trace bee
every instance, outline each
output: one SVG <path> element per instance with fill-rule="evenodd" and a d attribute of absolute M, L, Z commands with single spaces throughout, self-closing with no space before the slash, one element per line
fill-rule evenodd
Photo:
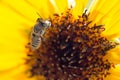
<path fill-rule="evenodd" d="M 49 20 L 45 20 L 41 18 L 38 18 L 36 21 L 36 23 L 33 28 L 31 35 L 31 43 L 30 43 L 32 50 L 38 49 L 41 43 L 43 35 L 44 35 L 47 29 L 51 26 L 51 22 Z"/>

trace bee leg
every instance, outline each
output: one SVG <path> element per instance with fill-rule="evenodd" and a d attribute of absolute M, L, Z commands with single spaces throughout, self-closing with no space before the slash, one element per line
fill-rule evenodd
<path fill-rule="evenodd" d="M 28 45 L 25 45 L 25 48 L 29 48 L 30 47 L 30 43 L 30 42 L 26 44 Z"/>
<path fill-rule="evenodd" d="M 29 41 L 29 44 L 28 42 L 26 46 L 25 44 L 25 49 L 26 47 L 29 51 L 30 53 L 32 51 L 31 47 L 31 43 Z"/>
<path fill-rule="evenodd" d="M 40 34 L 40 38 L 42 42 L 43 40 L 43 38 Z"/>

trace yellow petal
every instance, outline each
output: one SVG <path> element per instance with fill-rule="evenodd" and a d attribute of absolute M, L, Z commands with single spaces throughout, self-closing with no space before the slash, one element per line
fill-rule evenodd
<path fill-rule="evenodd" d="M 60 13 L 64 12 L 68 7 L 67 0 L 54 0 L 58 8 L 59 12 Z"/>
<path fill-rule="evenodd" d="M 19 4 L 18 4 L 18 1 L 13 1 L 13 0 L 5 0 L 5 1 L 1 1 L 1 5 L 6 8 L 5 10 L 7 9 L 7 10 L 9 10 L 10 12 L 13 12 L 13 14 L 11 14 L 11 16 L 9 17 L 10 18 L 12 20 L 12 18 L 10 18 L 12 16 L 13 17 L 14 16 L 15 17 L 15 15 L 17 15 L 16 17 L 20 17 L 25 19 L 31 22 L 34 22 L 34 20 L 36 20 L 37 17 L 39 16 L 36 14 L 37 11 L 29 5 L 24 0 L 19 1 Z M 10 15 L 9 12 L 8 15 Z M 7 15 L 7 12 L 6 15 Z M 23 4 L 21 5 L 21 4 Z M 14 14 L 16 14 L 14 15 Z M 13 19 L 14 20 L 14 18 Z M 11 3 L 12 2 L 12 3 Z M 3 10 L 4 11 L 4 10 Z M 5 13 L 5 12 L 4 12 Z M 5 15 L 4 16 L 5 16 Z M 4 19 L 4 18 L 3 18 Z M 16 21 L 17 21 L 17 20 Z"/>
<path fill-rule="evenodd" d="M 78 15 L 82 16 L 81 15 L 84 11 L 85 8 L 88 1 L 89 0 L 74 0 L 76 1 L 76 5 L 73 9 L 73 14 L 77 19 Z"/>
<path fill-rule="evenodd" d="M 105 57 L 106 58 L 112 63 L 116 64 L 120 64 L 120 52 L 119 54 L 120 50 L 120 46 L 117 46 L 117 47 L 109 51 Z"/>
<path fill-rule="evenodd" d="M 28 18 L 23 18 L 23 16 L 16 13 L 9 8 L 8 9 L 8 5 L 5 2 L 1 1 L 0 4 L 1 4 L 0 7 L 1 12 L 0 15 L 1 19 L 0 20 L 1 24 L 0 25 L 1 26 L 0 33 L 1 31 L 0 35 L 1 39 L 0 40 L 0 64 L 1 62 L 0 67 L 0 71 L 4 71 L 4 70 L 12 68 L 20 64 L 23 64 L 24 62 L 23 58 L 25 58 L 26 57 L 24 45 L 26 44 L 27 40 L 24 38 L 23 37 L 21 34 L 20 30 L 24 28 L 26 26 L 23 26 L 24 22 L 26 25 L 26 23 L 30 23 L 31 25 L 30 21 L 31 22 Z"/>
<path fill-rule="evenodd" d="M 22 80 L 20 79 L 25 80 L 35 80 L 34 76 L 33 78 L 28 77 L 30 76 L 28 72 L 25 72 L 27 67 L 23 65 L 17 65 L 17 66 L 9 69 L 3 70 L 5 71 L 0 71 L 0 80 Z M 44 80 L 42 78 L 41 76 L 41 80 Z M 26 76 L 26 74 L 27 74 L 27 75 Z"/>
<path fill-rule="evenodd" d="M 96 23 L 105 25 L 106 30 L 103 32 L 106 36 L 107 35 L 117 34 L 115 33 L 120 34 L 120 27 L 119 29 L 120 21 L 120 17 L 119 16 L 120 12 L 119 9 L 120 11 L 120 6 L 117 4 L 120 3 L 120 1 L 118 0 L 112 0 L 108 1 L 104 0 L 99 0 L 91 13 L 91 19 L 95 21 Z"/>
<path fill-rule="evenodd" d="M 110 70 L 111 74 L 107 76 L 108 77 L 104 79 L 107 80 L 120 80 L 120 64 L 115 65 L 115 68 L 113 68 Z"/>
<path fill-rule="evenodd" d="M 56 11 L 55 10 L 55 9 L 49 0 L 35 0 L 37 1 L 33 0 L 24 0 L 27 4 L 37 10 L 33 12 L 35 12 L 39 13 L 39 15 L 43 18 L 47 18 Z M 28 7 L 27 9 L 29 9 Z M 30 16 L 30 15 L 29 14 L 29 16 Z"/>

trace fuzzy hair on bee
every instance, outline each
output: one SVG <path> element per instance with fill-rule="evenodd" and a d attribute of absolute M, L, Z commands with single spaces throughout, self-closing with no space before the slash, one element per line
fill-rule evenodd
<path fill-rule="evenodd" d="M 49 20 L 45 20 L 41 18 L 39 18 L 36 20 L 36 24 L 35 24 L 31 33 L 31 44 L 30 42 L 31 46 L 31 47 L 33 50 L 38 49 L 42 40 L 42 38 L 44 35 L 47 29 L 51 26 L 51 22 Z"/>

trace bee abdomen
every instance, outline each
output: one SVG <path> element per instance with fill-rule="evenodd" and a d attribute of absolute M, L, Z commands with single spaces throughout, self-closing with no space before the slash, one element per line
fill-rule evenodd
<path fill-rule="evenodd" d="M 37 49 L 40 45 L 41 41 L 41 37 L 34 37 L 34 39 L 32 39 L 31 44 L 31 45 L 33 49 Z"/>

